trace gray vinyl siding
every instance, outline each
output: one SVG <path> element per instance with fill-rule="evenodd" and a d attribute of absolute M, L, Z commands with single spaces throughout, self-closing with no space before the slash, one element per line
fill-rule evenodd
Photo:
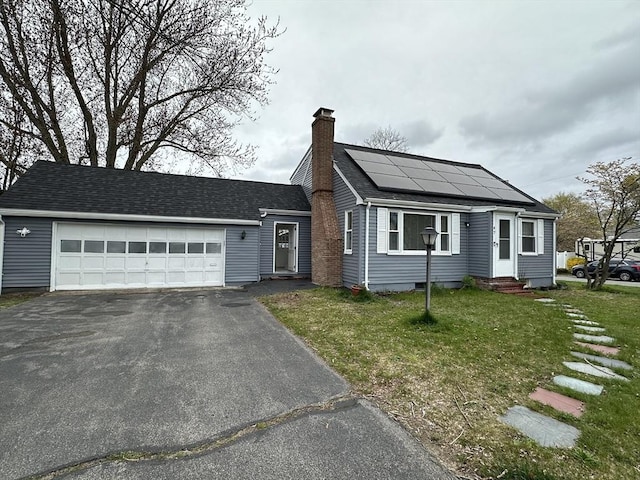
<path fill-rule="evenodd" d="M 369 288 L 374 291 L 388 290 L 393 291 L 409 290 L 414 289 L 416 283 L 424 283 L 426 279 L 426 255 L 390 255 L 377 253 L 377 208 L 371 208 L 370 215 L 370 242 L 369 265 Z M 432 255 L 432 282 L 446 286 L 458 286 L 464 276 L 468 274 L 468 262 L 469 258 L 466 248 L 469 233 L 464 225 L 470 219 L 467 214 L 461 213 L 460 218 L 460 254 L 452 255 Z M 416 213 L 415 211 L 404 209 L 408 213 Z M 432 213 L 450 213 L 442 211 Z"/>
<path fill-rule="evenodd" d="M 291 184 L 296 185 L 301 185 L 309 203 L 311 203 L 312 183 L 311 153 L 310 149 L 301 162 L 299 167 L 291 178 Z"/>
<path fill-rule="evenodd" d="M 518 275 L 520 280 L 524 281 L 526 280 L 530 287 L 536 287 L 549 286 L 553 284 L 554 264 L 553 265 L 555 252 L 553 242 L 553 220 L 545 220 L 544 221 L 544 253 L 541 255 L 518 255 Z"/>
<path fill-rule="evenodd" d="M 334 173 L 333 178 L 334 197 L 340 230 L 344 241 L 345 227 L 345 212 L 349 210 L 353 211 L 352 228 L 352 254 L 343 254 L 343 285 L 347 286 L 362 283 L 359 275 L 360 269 L 360 254 L 362 243 L 361 232 L 364 230 L 358 230 L 358 226 L 362 223 L 361 220 L 362 210 L 356 206 L 356 198 L 340 176 Z"/>
<path fill-rule="evenodd" d="M 259 281 L 259 227 L 255 226 L 226 226 L 225 267 L 225 285 L 243 284 L 244 283 Z M 245 240 L 241 238 L 242 231 L 246 232 Z"/>
<path fill-rule="evenodd" d="M 5 224 L 3 269 L 2 276 L 2 288 L 46 288 L 50 287 L 51 265 L 52 219 L 43 218 L 9 217 L 4 216 L 3 220 Z M 15 232 L 21 228 L 26 227 L 32 232 L 25 237 L 19 235 Z"/>
<path fill-rule="evenodd" d="M 474 276 L 483 277 L 491 277 L 493 248 L 492 247 L 492 212 L 484 212 L 482 213 L 473 213 L 469 214 L 469 222 L 470 226 L 466 228 L 463 223 L 460 228 L 468 230 L 468 243 L 467 245 L 469 257 L 469 274 Z"/>
<path fill-rule="evenodd" d="M 295 216 L 273 215 L 267 215 L 262 221 L 262 225 L 260 228 L 260 277 L 266 277 L 273 274 L 274 236 L 274 223 L 278 222 L 285 223 L 298 223 L 298 275 L 310 276 L 311 272 L 311 220 L 310 216 Z"/>

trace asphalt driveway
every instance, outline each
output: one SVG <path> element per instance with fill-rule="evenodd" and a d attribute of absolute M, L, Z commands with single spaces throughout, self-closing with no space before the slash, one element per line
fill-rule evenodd
<path fill-rule="evenodd" d="M 5 478 L 49 478 L 58 473 L 73 478 L 245 478 L 249 479 L 324 478 L 455 478 L 439 465 L 404 430 L 367 402 L 349 396 L 349 386 L 281 325 L 248 292 L 224 290 L 139 293 L 52 294 L 0 311 L 0 477 Z"/>

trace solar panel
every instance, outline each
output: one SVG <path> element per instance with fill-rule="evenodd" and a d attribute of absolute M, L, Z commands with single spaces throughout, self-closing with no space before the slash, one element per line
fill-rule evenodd
<path fill-rule="evenodd" d="M 401 190 L 422 193 L 457 196 L 462 196 L 492 200 L 506 200 L 519 202 L 532 203 L 530 199 L 518 192 L 507 183 L 502 181 L 480 167 L 457 165 L 430 159 L 423 160 L 358 150 L 346 149 L 347 153 L 374 183 L 381 189 Z"/>

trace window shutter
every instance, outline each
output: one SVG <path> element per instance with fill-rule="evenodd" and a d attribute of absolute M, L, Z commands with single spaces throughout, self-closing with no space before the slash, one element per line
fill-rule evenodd
<path fill-rule="evenodd" d="M 517 248 L 518 254 L 522 254 L 522 229 L 523 231 L 522 224 L 522 219 L 518 218 L 516 223 L 517 235 Z"/>
<path fill-rule="evenodd" d="M 451 254 L 460 254 L 460 213 L 453 213 L 451 216 Z"/>
<path fill-rule="evenodd" d="M 388 231 L 388 208 L 377 207 L 377 253 L 387 253 Z"/>
<path fill-rule="evenodd" d="M 540 254 L 544 254 L 544 220 L 540 219 L 538 220 L 537 221 L 537 252 L 540 256 Z"/>

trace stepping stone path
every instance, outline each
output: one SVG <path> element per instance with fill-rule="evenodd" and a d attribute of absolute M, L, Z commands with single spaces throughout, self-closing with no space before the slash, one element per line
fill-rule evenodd
<path fill-rule="evenodd" d="M 559 304 L 550 298 L 540 298 L 535 300 L 545 306 L 561 308 L 577 332 L 573 333 L 574 343 L 579 346 L 607 356 L 607 357 L 574 351 L 569 351 L 572 356 L 584 361 L 564 361 L 563 366 L 570 370 L 591 377 L 596 381 L 603 379 L 617 381 L 629 381 L 626 377 L 611 370 L 612 368 L 628 371 L 634 369 L 628 363 L 609 357 L 618 355 L 620 348 L 604 344 L 614 344 L 616 339 L 606 335 L 591 335 L 595 333 L 605 333 L 606 329 L 597 322 L 588 319 L 583 312 L 569 304 Z M 580 434 L 579 429 L 519 405 L 510 408 L 500 420 L 518 430 L 542 446 L 562 448 L 572 448 Z M 556 410 L 579 418 L 587 408 L 585 403 L 569 396 L 538 387 L 530 394 L 529 398 Z M 575 392 L 591 395 L 601 395 L 604 390 L 603 385 L 564 375 L 558 375 L 553 378 L 553 384 Z"/>

